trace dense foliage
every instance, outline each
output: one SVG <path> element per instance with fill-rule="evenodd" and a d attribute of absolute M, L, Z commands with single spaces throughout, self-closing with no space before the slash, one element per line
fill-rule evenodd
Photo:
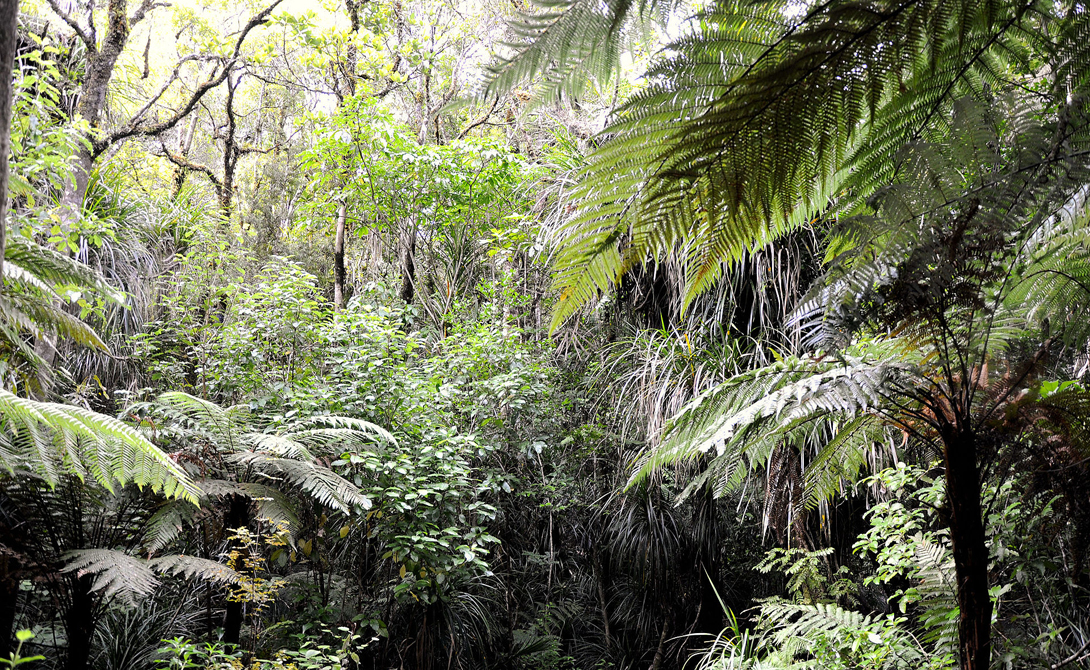
<path fill-rule="evenodd" d="M 950 669 L 1090 667 L 1090 91 L 1090 13 L 1080 3 L 916 0 L 851 2 L 570 0 L 523 7 L 488 1 L 0 0 L 0 71 L 13 85 L 0 99 L 0 219 L 0 665 L 73 670 L 361 670 L 365 668 L 739 668 Z"/>

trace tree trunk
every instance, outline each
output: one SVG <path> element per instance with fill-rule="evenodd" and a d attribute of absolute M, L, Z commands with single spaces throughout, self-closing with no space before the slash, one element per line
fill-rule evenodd
<path fill-rule="evenodd" d="M 345 238 L 347 219 L 347 203 L 342 201 L 339 205 L 336 227 L 334 250 L 334 305 L 336 310 L 342 310 L 345 304 L 346 286 L 345 247 Z"/>
<path fill-rule="evenodd" d="M 15 559 L 7 555 L 0 555 L 0 658 L 9 659 L 14 649 L 13 642 L 14 625 L 19 594 L 19 580 L 15 573 Z"/>
<path fill-rule="evenodd" d="M 992 605 L 989 593 L 988 565 L 989 561 L 981 503 L 982 488 L 977 462 L 976 436 L 970 431 L 955 432 L 952 428 L 944 437 L 946 489 L 950 513 L 950 534 L 955 566 L 959 612 L 958 632 L 959 636 L 960 667 L 964 670 L 987 670 L 990 662 L 990 644 Z"/>
<path fill-rule="evenodd" d="M 19 0 L 0 0 L 0 284 L 2 284 L 4 255 L 6 240 L 6 224 L 9 207 L 8 189 L 9 181 L 10 127 L 12 118 L 13 88 L 13 72 L 17 33 Z"/>
<path fill-rule="evenodd" d="M 109 85 L 116 63 L 126 44 L 130 34 L 130 23 L 127 14 L 127 0 L 109 0 L 107 15 L 107 30 L 101 45 L 88 44 L 85 77 L 81 87 L 78 116 L 89 124 L 91 132 L 87 143 L 77 143 L 76 155 L 70 178 L 61 196 L 61 219 L 69 224 L 78 219 L 87 188 L 95 156 L 106 148 L 93 142 L 93 138 L 105 105 Z"/>
<path fill-rule="evenodd" d="M 403 251 L 402 260 L 402 282 L 399 294 L 400 298 L 408 304 L 412 303 L 415 291 L 415 251 L 417 234 L 415 224 L 413 224 L 406 235 L 406 240 Z"/>
<path fill-rule="evenodd" d="M 696 625 L 697 632 L 715 635 L 723 630 L 723 605 L 720 601 L 723 591 L 718 580 L 719 571 L 717 550 L 719 545 L 717 500 L 711 487 L 706 487 L 697 503 L 695 518 L 698 546 L 697 575 L 700 585 L 700 602 Z"/>
<path fill-rule="evenodd" d="M 651 668 L 651 670 L 660 670 L 664 661 L 665 653 L 665 644 L 667 639 L 668 621 L 664 620 L 660 636 Z"/>
<path fill-rule="evenodd" d="M 225 607 L 223 643 L 239 645 L 243 620 L 243 603 L 229 600 Z M 236 528 L 248 527 L 249 517 L 249 501 L 245 497 L 238 495 L 231 496 L 225 531 L 227 533 Z M 229 550 L 242 550 L 238 542 L 233 541 L 229 546 Z M 231 564 L 232 569 L 241 569 L 242 566 Z"/>
<path fill-rule="evenodd" d="M 593 556 L 594 573 L 596 583 L 599 607 L 603 625 L 605 647 L 608 651 L 612 646 L 612 635 L 608 605 L 607 588 L 608 572 L 607 574 L 608 566 L 601 556 L 596 545 Z"/>
<path fill-rule="evenodd" d="M 88 667 L 96 618 L 94 613 L 95 599 L 91 589 L 93 581 L 89 574 L 85 576 L 71 579 L 71 600 L 68 610 L 65 614 L 65 627 L 68 643 L 65 670 L 84 670 Z"/>

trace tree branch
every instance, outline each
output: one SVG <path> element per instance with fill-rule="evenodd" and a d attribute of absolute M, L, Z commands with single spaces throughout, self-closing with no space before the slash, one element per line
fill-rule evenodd
<path fill-rule="evenodd" d="M 231 57 L 224 62 L 222 70 L 218 74 L 214 71 L 211 77 L 198 86 L 182 107 L 166 120 L 157 123 L 145 125 L 140 125 L 140 116 L 145 113 L 150 104 L 123 128 L 111 133 L 101 143 L 103 149 L 110 144 L 135 136 L 157 136 L 172 128 L 184 118 L 189 115 L 206 93 L 224 82 L 237 63 L 244 42 L 251 30 L 265 22 L 268 17 L 283 0 L 274 0 L 267 8 L 253 17 L 242 29 L 236 41 Z M 167 86 L 173 82 L 173 74 Z"/>
<path fill-rule="evenodd" d="M 204 174 L 212 183 L 217 192 L 222 189 L 222 182 L 214 172 L 208 167 L 201 164 L 190 161 L 183 156 L 172 153 L 166 146 L 165 143 L 161 143 L 162 148 L 162 152 L 161 156 L 165 158 L 173 164 L 183 169 Z"/>
<path fill-rule="evenodd" d="M 491 116 L 495 111 L 501 98 L 497 95 L 490 109 L 480 118 L 469 125 L 459 134 L 457 139 L 461 140 L 465 138 L 469 132 L 478 127 L 487 123 Z"/>
<path fill-rule="evenodd" d="M 97 53 L 97 46 L 93 38 L 87 34 L 75 19 L 70 16 L 67 12 L 63 11 L 56 0 L 47 0 L 50 7 L 57 16 L 72 29 L 88 49 L 90 53 Z"/>
<path fill-rule="evenodd" d="M 153 0 L 143 0 L 141 5 L 128 21 L 130 29 L 144 19 L 147 13 L 157 8 L 171 6 L 171 4 L 167 2 L 156 2 Z"/>

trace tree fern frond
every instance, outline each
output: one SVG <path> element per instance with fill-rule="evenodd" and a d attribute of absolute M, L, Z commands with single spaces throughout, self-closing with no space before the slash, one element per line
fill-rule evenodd
<path fill-rule="evenodd" d="M 894 154 L 907 143 L 946 128 L 956 100 L 967 95 L 982 95 L 985 87 L 1006 85 L 1002 62 L 1027 66 L 1025 43 L 1045 44 L 1047 7 L 1038 3 L 997 6 L 985 13 L 979 3 L 926 0 L 904 3 L 877 1 L 818 3 L 802 14 L 789 14 L 779 2 L 726 2 L 694 21 L 691 34 L 670 45 L 662 62 L 648 74 L 654 83 L 627 103 L 605 135 L 606 141 L 590 158 L 574 194 L 578 212 L 555 232 L 560 244 L 555 285 L 559 292 L 553 328 L 635 265 L 684 250 L 690 297 L 718 280 L 723 265 L 822 214 L 836 196 L 836 207 L 851 209 L 901 168 Z M 962 25 L 964 33 L 954 37 L 949 26 Z"/>
<path fill-rule="evenodd" d="M 508 92 L 524 81 L 539 80 L 539 97 L 563 92 L 578 96 L 587 77 L 605 83 L 613 75 L 618 65 L 622 40 L 634 21 L 641 22 L 665 18 L 665 13 L 676 4 L 675 0 L 533 0 L 537 11 L 521 12 L 509 25 L 517 41 L 509 45 L 516 53 L 489 68 L 489 74 L 483 93 L 485 97 Z"/>
<path fill-rule="evenodd" d="M 150 554 L 158 552 L 168 546 L 181 535 L 185 527 L 193 521 L 199 509 L 196 505 L 184 500 L 168 500 L 157 509 L 148 520 L 142 542 L 143 549 Z"/>
<path fill-rule="evenodd" d="M 131 483 L 196 503 L 200 493 L 181 468 L 136 430 L 118 420 L 74 406 L 34 401 L 0 390 L 0 424 L 9 444 L 21 450 L 22 454 L 18 461 L 0 464 L 11 473 L 17 470 L 30 472 L 54 485 L 61 472 L 83 477 L 90 476 L 107 490 L 113 491 L 115 486 Z"/>
<path fill-rule="evenodd" d="M 148 562 L 120 551 L 102 548 L 74 550 L 65 555 L 66 564 L 60 572 L 94 575 L 92 590 L 101 592 L 107 598 L 117 596 L 131 605 L 135 605 L 138 599 L 151 595 L 160 583 Z"/>
<path fill-rule="evenodd" d="M 48 283 L 54 287 L 66 285 L 93 289 L 109 299 L 119 302 L 124 301 L 124 295 L 112 287 L 92 268 L 64 254 L 14 235 L 6 243 L 4 250 L 5 262 L 10 262 L 17 266 L 21 274 L 25 273 L 36 277 L 39 281 Z"/>
<path fill-rule="evenodd" d="M 331 508 L 349 512 L 355 507 L 369 509 L 372 505 L 371 500 L 359 492 L 358 488 L 329 469 L 313 463 L 283 458 L 276 458 L 249 451 L 243 451 L 229 457 L 231 461 L 243 466 L 252 468 L 271 478 L 283 478 L 312 496 L 320 503 Z"/>
<path fill-rule="evenodd" d="M 191 579 L 197 579 L 217 583 L 237 583 L 240 576 L 236 571 L 225 565 L 211 560 L 183 554 L 165 556 L 153 559 L 148 562 L 150 568 L 162 574 L 179 575 Z"/>

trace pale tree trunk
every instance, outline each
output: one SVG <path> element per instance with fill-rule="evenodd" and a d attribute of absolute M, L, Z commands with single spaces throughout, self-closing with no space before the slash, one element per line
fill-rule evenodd
<path fill-rule="evenodd" d="M 6 241 L 6 226 L 9 209 L 9 200 L 8 196 L 9 178 L 10 130 L 12 116 L 14 59 L 17 35 L 18 13 L 19 0 L 0 0 L 0 286 L 2 284 L 4 256 Z"/>
<path fill-rule="evenodd" d="M 336 227 L 334 251 L 334 305 L 336 310 L 344 309 L 346 290 L 345 245 L 345 239 L 347 220 L 347 204 L 343 200 L 339 205 Z"/>
<path fill-rule="evenodd" d="M 193 114 L 187 133 L 180 141 L 179 146 L 179 154 L 182 159 L 188 159 L 192 146 L 199 117 L 197 114 Z M 188 169 L 175 165 L 173 199 L 177 199 L 181 193 L 188 173 Z"/>
<path fill-rule="evenodd" d="M 335 234 L 334 251 L 334 308 L 339 311 L 344 308 L 346 297 L 346 286 L 345 241 L 348 211 L 347 201 L 342 199 L 338 206 Z M 338 88 L 339 103 L 343 103 L 346 96 L 354 96 L 356 92 L 356 75 L 358 55 L 355 43 L 351 40 L 348 45 L 344 67 L 344 84 Z M 352 38 L 358 33 L 361 24 L 359 13 L 361 4 L 360 0 L 345 0 L 345 6 L 349 16 Z"/>
<path fill-rule="evenodd" d="M 96 141 L 95 135 L 106 101 L 109 84 L 117 61 L 127 42 L 131 31 L 131 23 L 127 14 L 127 0 L 110 0 L 107 9 L 107 31 L 100 45 L 96 45 L 92 39 L 83 39 L 88 51 L 85 68 L 85 77 L 81 87 L 79 104 L 77 110 L 78 116 L 89 125 L 89 134 L 84 142 L 78 142 L 70 180 L 66 184 L 60 200 L 60 213 L 62 221 L 71 224 L 77 221 L 87 189 L 94 158 L 106 148 Z"/>

